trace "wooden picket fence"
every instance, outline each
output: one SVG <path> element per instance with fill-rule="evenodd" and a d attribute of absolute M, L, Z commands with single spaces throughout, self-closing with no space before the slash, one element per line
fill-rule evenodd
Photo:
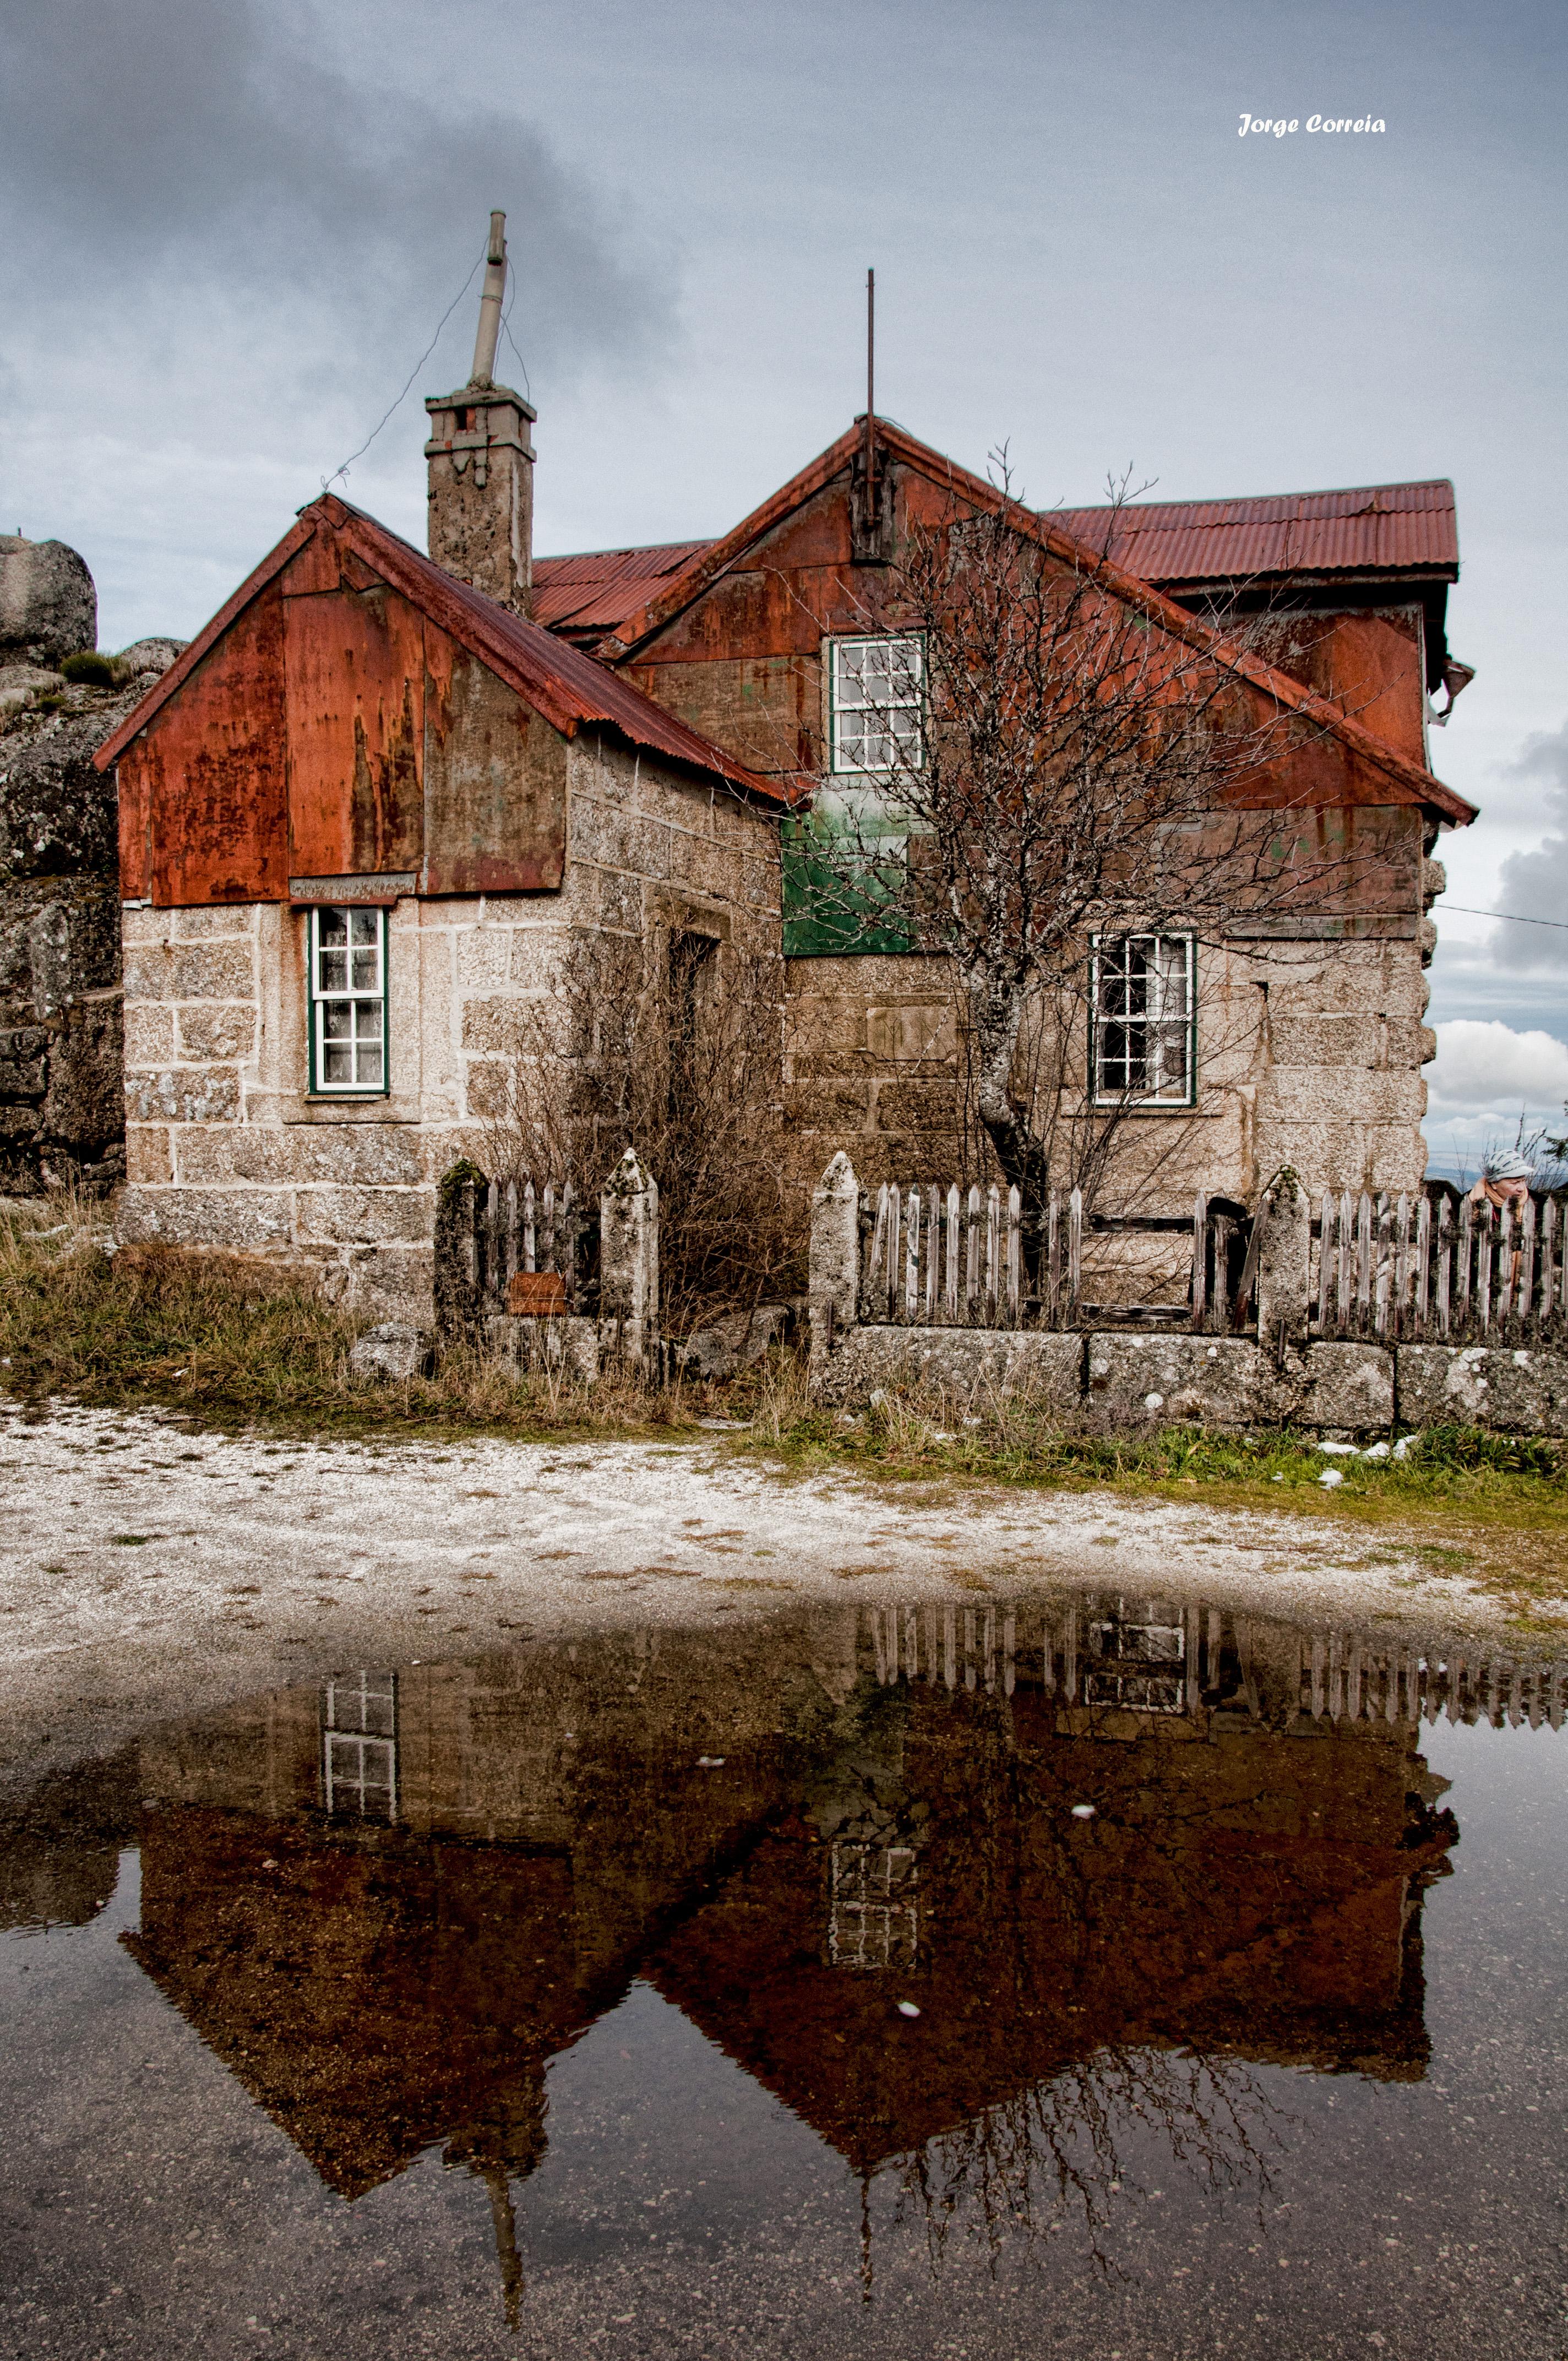
<path fill-rule="evenodd" d="M 906 1188 L 889 1183 L 861 1196 L 860 1318 L 866 1323 L 1001 1329 L 1148 1325 L 1243 1334 L 1253 1324 L 1260 1231 L 1244 1206 L 1200 1189 L 1190 1215 L 1086 1213 L 1080 1191 L 1052 1191 L 1041 1211 L 1026 1213 L 1016 1187 L 927 1183 Z M 1568 1325 L 1568 1223 L 1557 1197 L 1531 1197 L 1518 1216 L 1475 1208 L 1443 1183 L 1413 1194 L 1324 1193 L 1311 1224 L 1314 1288 L 1309 1332 L 1321 1339 L 1462 1340 L 1542 1337 Z M 1186 1293 L 1172 1301 L 1090 1301 L 1085 1295 L 1085 1240 L 1091 1237 L 1100 1266 L 1114 1241 L 1162 1235 L 1188 1242 L 1169 1259 L 1186 1270 Z"/>
<path fill-rule="evenodd" d="M 468 1304 L 478 1317 L 524 1308 L 569 1316 L 592 1310 L 599 1224 L 598 1206 L 585 1210 L 576 1200 L 570 1180 L 561 1185 L 527 1177 L 501 1181 L 467 1180 L 451 1192 L 441 1215 L 446 1236 L 437 1235 L 438 1260 L 444 1242 L 456 1257 L 466 1276 Z M 513 1290 L 518 1274 L 557 1277 L 559 1287 L 532 1290 L 532 1301 L 519 1301 L 530 1290 Z"/>
<path fill-rule="evenodd" d="M 1510 1206 L 1499 1215 L 1440 1183 L 1415 1195 L 1324 1194 L 1314 1226 L 1316 1266 L 1316 1333 L 1324 1337 L 1372 1336 L 1390 1341 L 1520 1339 L 1552 1334 L 1568 1321 L 1568 1227 L 1559 1198 L 1530 1196 L 1516 1216 Z"/>

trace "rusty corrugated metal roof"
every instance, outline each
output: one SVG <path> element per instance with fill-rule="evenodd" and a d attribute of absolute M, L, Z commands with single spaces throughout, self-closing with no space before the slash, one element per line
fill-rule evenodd
<path fill-rule="evenodd" d="M 584 723 L 608 724 L 632 744 L 646 748 L 779 805 L 796 799 L 792 784 L 751 773 L 617 673 L 533 620 L 526 620 L 454 577 L 375 520 L 331 493 L 303 509 L 295 526 L 94 755 L 96 767 L 106 768 L 172 695 L 247 603 L 316 531 L 328 530 L 349 544 L 368 566 L 485 663 L 566 735 Z"/>
<path fill-rule="evenodd" d="M 560 632 L 610 630 L 646 600 L 650 584 L 677 574 L 711 544 L 706 539 L 534 559 L 533 567 L 533 613 L 535 621 Z"/>
<path fill-rule="evenodd" d="M 1120 514 L 1108 554 L 1113 563 L 1145 580 L 1163 586 L 1291 574 L 1422 574 L 1453 579 L 1458 573 L 1458 548 L 1453 488 L 1446 478 L 1252 499 L 1132 504 Z M 1100 555 L 1112 511 L 1100 508 L 1049 511 L 1046 519 Z"/>

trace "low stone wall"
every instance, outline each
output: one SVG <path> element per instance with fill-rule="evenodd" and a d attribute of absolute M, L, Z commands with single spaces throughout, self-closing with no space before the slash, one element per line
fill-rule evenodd
<path fill-rule="evenodd" d="M 963 1411 L 1003 1400 L 1025 1400 L 1090 1432 L 1150 1432 L 1182 1422 L 1226 1432 L 1284 1426 L 1359 1440 L 1403 1427 L 1474 1422 L 1506 1432 L 1568 1436 L 1568 1354 L 1538 1350 L 1327 1341 L 1287 1351 L 1281 1360 L 1248 1339 L 1186 1334 L 1015 1332 L 867 1325 L 850 1328 L 815 1365 L 813 1392 L 828 1407 L 862 1408 L 878 1388 L 917 1388 Z"/>

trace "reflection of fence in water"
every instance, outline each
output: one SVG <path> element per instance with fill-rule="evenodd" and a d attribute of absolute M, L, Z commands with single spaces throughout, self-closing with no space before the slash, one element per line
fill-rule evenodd
<path fill-rule="evenodd" d="M 323 1794 L 328 1814 L 390 1821 L 396 1817 L 398 1798 L 397 1674 L 364 1670 L 333 1676 L 323 1686 L 321 1703 Z"/>
<path fill-rule="evenodd" d="M 1067 1705 L 1168 1714 L 1192 1712 L 1222 1697 L 1226 1710 L 1264 1719 L 1266 1689 L 1277 1691 L 1277 1710 L 1335 1721 L 1415 1725 L 1423 1719 L 1562 1728 L 1568 1699 L 1568 1661 L 1416 1647 L 1388 1649 L 1330 1632 L 1283 1634 L 1266 1624 L 1216 1609 L 1151 1600 L 1131 1607 L 1120 1598 L 1067 1608 L 1029 1631 L 1014 1608 L 931 1604 L 868 1609 L 876 1679 L 885 1686 L 901 1680 L 1012 1696 L 1021 1677 Z"/>

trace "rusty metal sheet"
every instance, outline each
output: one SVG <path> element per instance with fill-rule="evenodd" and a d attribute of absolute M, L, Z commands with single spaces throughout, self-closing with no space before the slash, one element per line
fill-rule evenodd
<path fill-rule="evenodd" d="M 313 591 L 296 589 L 303 568 L 322 571 L 313 544 L 282 575 L 288 744 L 290 873 L 323 875 L 417 869 L 423 851 L 424 622 L 418 610 L 384 584 Z"/>
<path fill-rule="evenodd" d="M 148 876 L 152 901 L 160 907 L 279 899 L 287 892 L 283 600 L 274 581 L 255 598 L 187 679 L 182 695 L 165 703 L 149 726 L 138 792 L 146 796 L 150 855 Z"/>
<path fill-rule="evenodd" d="M 1458 573 L 1458 545 L 1453 489 L 1445 478 L 1418 482 L 1238 500 L 1134 504 L 1122 512 L 1109 554 L 1113 562 L 1153 584 L 1188 583 L 1287 573 Z M 1109 514 L 1104 508 L 1050 511 L 1047 520 L 1101 555 Z"/>
<path fill-rule="evenodd" d="M 532 572 L 534 620 L 548 628 L 588 631 L 610 629 L 647 599 L 650 586 L 676 575 L 710 545 L 706 539 L 534 559 Z"/>
<path fill-rule="evenodd" d="M 433 895 L 550 890 L 560 887 L 565 872 L 568 741 L 484 664 L 430 628 L 425 734 L 425 862 L 422 891 Z"/>

